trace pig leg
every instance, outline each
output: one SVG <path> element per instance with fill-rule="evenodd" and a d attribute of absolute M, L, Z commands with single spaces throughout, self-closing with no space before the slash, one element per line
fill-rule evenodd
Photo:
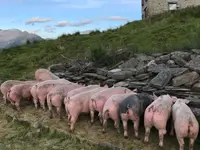
<path fill-rule="evenodd" d="M 38 100 L 34 98 L 33 100 L 36 110 L 38 107 Z"/>
<path fill-rule="evenodd" d="M 133 121 L 134 127 L 135 136 L 138 140 L 139 138 L 138 132 L 139 128 L 139 125 L 140 119 L 138 118 L 137 120 Z"/>
<path fill-rule="evenodd" d="M 44 100 L 40 100 L 40 106 L 44 109 L 42 110 L 46 111 L 45 102 L 45 98 Z"/>
<path fill-rule="evenodd" d="M 7 100 L 5 95 L 3 96 L 4 102 L 5 106 L 7 104 Z"/>
<path fill-rule="evenodd" d="M 162 147 L 163 147 L 164 134 L 165 135 L 166 134 L 166 130 L 164 129 L 159 129 L 159 146 Z"/>
<path fill-rule="evenodd" d="M 107 124 L 108 114 L 109 112 L 107 111 L 109 110 L 105 111 L 102 117 L 103 117 L 103 131 L 101 132 L 105 133 L 106 132 Z"/>
<path fill-rule="evenodd" d="M 148 142 L 149 141 L 149 137 L 152 126 L 145 126 L 145 135 L 144 142 Z"/>
<path fill-rule="evenodd" d="M 73 116 L 71 116 L 70 123 L 70 132 L 73 132 L 75 128 L 75 124 L 78 118 L 78 114 L 77 114 Z"/>
<path fill-rule="evenodd" d="M 59 117 L 59 119 L 62 119 L 61 114 L 61 106 L 60 106 L 55 109 L 57 109 L 57 113 Z"/>
<path fill-rule="evenodd" d="M 124 138 L 128 138 L 127 127 L 127 120 L 122 120 L 123 124 L 124 132 Z"/>
<path fill-rule="evenodd" d="M 53 117 L 52 105 L 51 102 L 48 101 L 49 114 L 49 118 L 52 119 Z"/>
<path fill-rule="evenodd" d="M 100 123 L 103 124 L 102 113 L 100 111 L 98 115 L 99 117 Z"/>
<path fill-rule="evenodd" d="M 177 139 L 179 143 L 179 150 L 184 150 L 184 139 L 180 137 L 177 136 Z"/>
<path fill-rule="evenodd" d="M 193 150 L 194 145 L 194 141 L 196 141 L 192 138 L 190 138 L 189 145 L 189 150 Z"/>
<path fill-rule="evenodd" d="M 174 134 L 174 122 L 172 118 L 171 121 L 171 128 L 170 135 L 173 136 Z"/>
<path fill-rule="evenodd" d="M 115 120 L 114 121 L 114 126 L 119 134 L 120 134 L 119 121 L 120 123 L 119 118 Z"/>
<path fill-rule="evenodd" d="M 94 123 L 94 110 L 90 110 L 91 123 Z"/>

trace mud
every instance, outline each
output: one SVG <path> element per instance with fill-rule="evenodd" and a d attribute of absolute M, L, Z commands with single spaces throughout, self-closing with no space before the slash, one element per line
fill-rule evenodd
<path fill-rule="evenodd" d="M 103 134 L 102 131 L 102 127 L 99 122 L 97 116 L 94 125 L 91 124 L 89 118 L 89 114 L 84 114 L 80 116 L 78 121 L 76 124 L 74 133 L 69 133 L 69 127 L 65 118 L 61 120 L 55 118 L 49 119 L 47 110 L 45 113 L 42 109 L 35 109 L 33 104 L 25 104 L 22 106 L 23 112 L 20 113 L 13 109 L 10 105 L 6 106 L 1 102 L 0 105 L 0 109 L 1 113 L 0 118 L 0 149 L 4 150 L 11 149 L 18 149 L 23 150 L 28 149 L 30 150 L 35 149 L 39 150 L 54 149 L 54 150 L 58 149 L 60 150 L 65 149 L 94 150 L 109 149 L 105 146 L 117 149 L 134 150 L 178 150 L 178 143 L 175 136 L 166 135 L 164 141 L 164 148 L 159 148 L 158 143 L 158 134 L 157 130 L 153 128 L 151 132 L 149 144 L 143 144 L 144 134 L 144 128 L 141 122 L 140 129 L 140 140 L 135 139 L 133 135 L 133 125 L 131 121 L 128 126 L 129 132 L 129 139 L 124 139 L 123 134 L 122 123 L 120 124 L 121 132 L 119 135 L 113 127 L 113 121 L 109 120 L 108 124 L 107 133 Z M 199 137 L 197 141 L 196 141 L 194 150 L 200 149 Z M 185 149 L 188 149 L 188 140 L 186 140 L 186 145 Z"/>

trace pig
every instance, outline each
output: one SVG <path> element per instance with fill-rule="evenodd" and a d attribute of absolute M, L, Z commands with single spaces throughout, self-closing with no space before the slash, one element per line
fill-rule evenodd
<path fill-rule="evenodd" d="M 69 99 L 64 103 L 65 105 L 65 110 L 67 111 L 69 124 L 70 126 L 70 131 L 73 132 L 75 128 L 75 124 L 77 120 L 80 113 L 87 113 L 91 112 L 89 110 L 89 102 L 92 95 L 106 89 L 106 87 L 100 87 L 98 88 L 97 88 L 84 92 L 81 93 L 73 96 Z"/>
<path fill-rule="evenodd" d="M 47 69 L 39 68 L 41 69 L 37 69 L 35 72 L 35 79 L 38 81 L 53 80 L 55 80 L 60 79 L 60 78 L 51 72 Z"/>
<path fill-rule="evenodd" d="M 35 94 L 36 92 L 35 96 L 36 96 L 34 100 L 35 106 L 37 106 L 37 103 L 39 99 L 40 105 L 43 109 L 44 110 L 46 110 L 45 103 L 46 97 L 49 91 L 54 87 L 58 85 L 69 84 L 76 84 L 74 83 L 73 83 L 67 80 L 63 79 L 59 79 L 57 80 L 47 80 L 39 83 L 33 86 L 37 86 L 36 87 L 36 89 Z M 34 88 L 35 88 L 35 87 L 32 87 Z"/>
<path fill-rule="evenodd" d="M 144 120 L 145 134 L 144 141 L 145 143 L 149 141 L 149 137 L 151 129 L 154 126 L 159 132 L 159 146 L 162 147 L 163 147 L 163 144 L 164 136 L 166 133 L 167 132 L 166 129 L 167 122 L 169 118 L 171 115 L 172 105 L 175 99 L 175 98 L 170 96 L 169 94 L 163 95 L 162 95 L 158 97 L 154 94 L 155 99 L 146 109 L 144 115 Z"/>
<path fill-rule="evenodd" d="M 99 118 L 101 125 L 102 123 L 102 119 L 101 115 L 103 110 L 104 103 L 108 100 L 108 98 L 115 94 L 121 94 L 133 92 L 129 89 L 124 87 L 111 87 L 113 88 L 108 88 L 105 90 L 95 94 L 91 97 L 91 99 L 89 103 L 90 111 L 91 119 L 91 123 L 94 123 L 94 111 L 100 112 L 99 113 Z"/>
<path fill-rule="evenodd" d="M 23 99 L 31 99 L 31 95 L 30 90 L 32 86 L 36 83 L 36 81 L 34 82 L 28 82 L 20 84 L 15 85 L 11 87 L 9 91 L 7 93 L 7 98 L 8 96 L 11 101 L 11 103 L 13 106 L 14 104 L 18 111 L 21 111 L 20 106 L 20 100 Z"/>
<path fill-rule="evenodd" d="M 77 94 L 88 91 L 93 89 L 98 88 L 101 86 L 99 85 L 88 85 L 88 86 L 75 89 L 69 92 L 68 91 L 67 97 L 64 98 L 64 103 L 66 101 L 71 97 Z M 108 88 L 108 85 L 103 86 L 106 87 Z M 68 114 L 66 114 L 67 115 L 68 117 Z M 65 112 L 67 113 L 67 111 Z"/>
<path fill-rule="evenodd" d="M 52 118 L 53 118 L 52 107 L 52 105 L 56 107 L 57 111 L 57 113 L 60 119 L 62 119 L 61 116 L 61 108 L 63 103 L 64 97 L 66 97 L 67 96 L 69 91 L 82 87 L 82 85 L 76 84 L 67 84 L 65 85 L 59 85 L 52 89 L 47 95 L 47 103 L 49 110 L 50 114 L 49 117 Z"/>
<path fill-rule="evenodd" d="M 121 119 L 123 123 L 124 134 L 124 138 L 126 138 L 128 137 L 127 130 L 127 123 L 129 119 L 132 120 L 132 121 L 134 125 L 134 134 L 137 139 L 141 139 L 139 137 L 138 129 L 139 131 L 139 124 L 141 115 L 142 115 L 147 107 L 152 103 L 154 98 L 153 96 L 146 93 L 138 93 L 130 95 L 129 96 L 124 98 L 119 104 L 119 110 Z"/>
<path fill-rule="evenodd" d="M 119 103 L 125 99 L 123 98 L 125 98 L 133 94 L 137 94 L 133 92 L 133 93 L 117 94 L 111 96 L 105 103 L 103 107 L 102 115 L 103 125 L 103 133 L 107 132 L 106 131 L 107 123 L 107 119 L 110 118 L 114 121 L 114 126 L 117 130 L 118 133 L 120 133 L 119 126 L 120 117 L 119 114 Z"/>
<path fill-rule="evenodd" d="M 70 97 L 82 92 L 83 92 L 93 89 L 98 88 L 101 86 L 99 85 L 90 85 L 76 89 L 73 90 L 69 92 L 68 93 L 66 98 L 67 100 L 67 97 Z"/>
<path fill-rule="evenodd" d="M 184 150 L 184 138 L 188 137 L 190 139 L 189 146 L 189 150 L 193 150 L 195 139 L 196 141 L 199 131 L 199 124 L 195 116 L 191 110 L 186 104 L 189 103 L 189 100 L 185 99 L 176 99 L 176 101 L 172 107 L 172 123 L 171 130 L 170 134 L 173 135 L 174 133 L 174 128 L 175 130 L 177 139 L 179 143 L 179 150 Z"/>
<path fill-rule="evenodd" d="M 7 96 L 7 92 L 9 91 L 12 86 L 23 83 L 34 82 L 32 81 L 26 81 L 12 80 L 8 80 L 2 83 L 0 88 L 3 95 L 4 103 L 7 104 L 7 100 L 9 100 L 10 101 Z"/>

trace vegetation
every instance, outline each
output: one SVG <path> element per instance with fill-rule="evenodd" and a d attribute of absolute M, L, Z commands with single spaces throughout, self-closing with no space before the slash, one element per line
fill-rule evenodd
<path fill-rule="evenodd" d="M 36 69 L 40 67 L 46 67 L 52 63 L 65 62 L 67 58 L 82 58 L 87 56 L 91 60 L 101 62 L 107 60 L 113 61 L 105 64 L 110 64 L 116 61 L 111 54 L 122 48 L 127 48 L 133 52 L 141 52 L 148 53 L 190 49 L 191 48 L 200 48 L 200 7 L 193 7 L 173 12 L 157 15 L 147 20 L 130 22 L 123 26 L 119 27 L 116 29 L 111 29 L 101 32 L 97 30 L 85 35 L 82 35 L 78 32 L 71 35 L 63 35 L 55 40 L 48 40 L 22 46 L 15 47 L 4 50 L 0 53 L 0 79 L 4 80 L 13 78 L 17 79 L 21 78 L 23 79 L 31 76 Z M 113 59 L 107 59 L 111 57 Z"/>

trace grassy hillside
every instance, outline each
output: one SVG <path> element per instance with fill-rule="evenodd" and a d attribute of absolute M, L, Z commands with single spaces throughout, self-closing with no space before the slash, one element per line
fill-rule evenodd
<path fill-rule="evenodd" d="M 147 53 L 178 50 L 193 48 L 200 48 L 200 7 L 196 7 L 194 8 L 189 8 L 174 12 L 161 14 L 147 20 L 130 22 L 116 29 L 110 29 L 104 32 L 94 31 L 87 35 L 81 35 L 78 32 L 72 35 L 61 35 L 58 39 L 38 42 L 38 43 L 21 46 L 8 49 L 0 53 L 0 79 L 3 80 L 14 78 L 22 78 L 29 77 L 34 72 L 36 68 L 45 67 L 52 63 L 62 62 L 67 60 L 63 56 L 67 58 L 81 58 L 87 56 L 93 60 L 98 61 L 100 58 L 106 60 L 109 56 L 108 54 L 117 50 L 118 49 L 128 47 L 133 52 L 143 52 Z"/>

